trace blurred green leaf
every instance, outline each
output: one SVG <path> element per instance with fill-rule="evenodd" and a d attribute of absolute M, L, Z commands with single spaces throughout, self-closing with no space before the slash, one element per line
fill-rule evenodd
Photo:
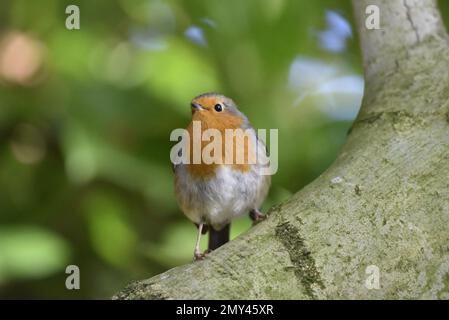
<path fill-rule="evenodd" d="M 69 177 L 76 183 L 86 183 L 96 177 L 103 177 L 126 187 L 134 189 L 141 192 L 150 199 L 161 203 L 170 208 L 176 208 L 172 190 L 173 187 L 171 166 L 167 155 L 167 165 L 163 167 L 155 163 L 145 162 L 129 153 L 126 153 L 113 145 L 109 144 L 100 137 L 88 132 L 82 125 L 76 125 L 69 126 L 65 137 L 66 164 Z"/>
<path fill-rule="evenodd" d="M 91 32 L 72 32 L 64 28 L 60 29 L 56 29 L 49 42 L 49 46 L 51 50 L 49 53 L 49 58 L 50 66 L 57 72 L 77 79 L 84 80 L 91 78 L 88 68 L 91 56 L 96 43 L 96 38 Z"/>
<path fill-rule="evenodd" d="M 133 264 L 135 260 L 134 254 L 137 242 L 137 237 L 132 227 L 128 222 L 126 217 L 127 209 L 120 199 L 104 192 L 96 192 L 89 195 L 89 197 L 85 200 L 84 205 L 90 236 L 94 250 L 106 261 L 111 264 L 118 267 L 127 267 Z"/>
<path fill-rule="evenodd" d="M 195 49 L 185 41 L 175 38 L 167 39 L 168 45 L 167 49 L 159 51 L 150 51 L 142 52 L 139 57 L 142 67 L 148 72 L 148 87 L 151 93 L 163 100 L 169 101 L 175 109 L 182 113 L 185 113 L 185 107 L 192 98 L 201 93 L 211 91 L 219 91 L 220 87 L 216 72 L 204 52 Z M 152 105 L 151 108 L 158 108 L 158 105 Z"/>
<path fill-rule="evenodd" d="M 35 226 L 5 226 L 0 228 L 0 283 L 13 279 L 43 278 L 57 271 L 64 272 L 69 260 L 70 252 L 69 246 L 65 240 L 55 233 L 46 229 Z"/>

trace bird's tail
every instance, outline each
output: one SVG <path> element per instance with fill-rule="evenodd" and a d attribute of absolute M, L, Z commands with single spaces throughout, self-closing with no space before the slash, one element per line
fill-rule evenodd
<path fill-rule="evenodd" d="M 219 231 L 215 230 L 211 227 L 210 226 L 209 233 L 209 238 L 208 249 L 210 250 L 214 250 L 221 246 L 229 241 L 230 233 L 230 224 L 228 224 L 220 230 Z"/>

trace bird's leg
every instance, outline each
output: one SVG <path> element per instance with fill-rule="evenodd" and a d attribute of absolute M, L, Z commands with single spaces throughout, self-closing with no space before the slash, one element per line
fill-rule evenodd
<path fill-rule="evenodd" d="M 198 234 L 194 251 L 194 261 L 203 259 L 205 257 L 205 253 L 202 253 L 200 250 L 200 244 L 201 236 L 203 232 L 204 223 L 200 223 L 198 226 Z"/>
<path fill-rule="evenodd" d="M 208 225 L 203 225 L 201 233 L 203 235 L 207 233 L 209 228 L 208 229 Z M 199 224 L 195 223 L 194 223 L 197 228 L 199 228 Z"/>
<path fill-rule="evenodd" d="M 211 225 L 209 232 L 208 252 L 212 252 L 211 251 L 216 249 L 228 242 L 230 238 L 230 222 L 219 230 L 215 230 Z"/>
<path fill-rule="evenodd" d="M 253 225 L 254 225 L 266 219 L 266 215 L 262 214 L 258 209 L 254 209 L 250 211 L 249 215 L 252 221 L 253 221 Z"/>

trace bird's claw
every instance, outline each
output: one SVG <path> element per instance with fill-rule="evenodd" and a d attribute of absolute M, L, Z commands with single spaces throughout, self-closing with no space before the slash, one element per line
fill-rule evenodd
<path fill-rule="evenodd" d="M 210 250 L 207 250 L 203 252 L 197 251 L 194 252 L 194 261 L 203 260 L 210 252 Z"/>
<path fill-rule="evenodd" d="M 253 210 L 250 212 L 250 216 L 253 222 L 253 225 L 255 225 L 264 220 L 268 217 L 260 212 L 261 211 L 255 210 Z"/>

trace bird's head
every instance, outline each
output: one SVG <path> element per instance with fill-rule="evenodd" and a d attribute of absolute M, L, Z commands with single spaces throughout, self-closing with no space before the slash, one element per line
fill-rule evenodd
<path fill-rule="evenodd" d="M 223 95 L 215 93 L 205 93 L 194 98 L 191 103 L 192 115 L 192 120 L 200 120 L 206 127 L 219 129 L 230 128 L 248 128 L 249 123 L 245 115 L 239 111 L 233 100 Z"/>

